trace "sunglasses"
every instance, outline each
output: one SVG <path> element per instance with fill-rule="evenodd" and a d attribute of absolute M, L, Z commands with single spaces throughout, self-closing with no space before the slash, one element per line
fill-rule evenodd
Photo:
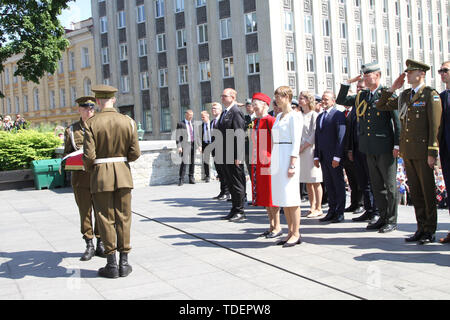
<path fill-rule="evenodd" d="M 437 73 L 441 74 L 448 73 L 450 70 L 449 68 L 443 68 L 437 71 L 439 72 Z"/>

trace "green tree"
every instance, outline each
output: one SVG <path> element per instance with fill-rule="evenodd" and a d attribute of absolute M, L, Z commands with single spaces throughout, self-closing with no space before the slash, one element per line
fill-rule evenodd
<path fill-rule="evenodd" d="M 17 54 L 23 54 L 17 65 L 17 71 L 13 74 L 16 76 L 21 76 L 27 81 L 38 83 L 40 78 L 47 72 L 52 74 L 56 71 L 58 62 L 61 58 L 62 52 L 67 48 L 69 44 L 68 40 L 64 37 L 65 31 L 57 17 L 61 14 L 62 10 L 68 8 L 68 3 L 75 0 L 0 0 L 0 74 L 3 70 L 5 61 L 10 57 Z M 0 97 L 3 97 L 2 91 Z"/>

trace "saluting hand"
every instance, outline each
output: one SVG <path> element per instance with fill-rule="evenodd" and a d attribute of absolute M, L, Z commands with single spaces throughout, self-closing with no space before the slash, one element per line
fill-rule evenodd
<path fill-rule="evenodd" d="M 405 81 L 406 73 L 402 73 L 394 82 L 390 89 L 389 90 L 390 92 L 394 92 L 402 87 L 403 87 Z"/>
<path fill-rule="evenodd" d="M 363 76 L 361 74 L 359 75 L 358 76 L 351 79 L 347 81 L 350 85 L 351 84 L 357 82 L 361 80 L 363 80 Z"/>

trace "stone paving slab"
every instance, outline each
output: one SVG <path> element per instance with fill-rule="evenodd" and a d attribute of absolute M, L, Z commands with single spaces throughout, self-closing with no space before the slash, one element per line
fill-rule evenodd
<path fill-rule="evenodd" d="M 301 227 L 303 243 L 293 248 L 285 249 L 275 245 L 276 240 L 261 239 L 257 236 L 266 230 L 268 223 L 264 208 L 247 208 L 247 221 L 232 223 L 219 219 L 229 212 L 230 203 L 211 200 L 220 190 L 217 181 L 208 184 L 140 188 L 133 191 L 133 207 L 132 240 L 133 249 L 129 257 L 134 272 L 128 277 L 114 280 L 97 278 L 97 270 L 105 265 L 106 260 L 96 257 L 87 262 L 78 261 L 84 250 L 84 242 L 81 238 L 78 213 L 71 189 L 6 191 L 0 191 L 0 199 L 4 209 L 0 214 L 0 299 L 91 299 L 206 300 L 281 300 L 290 299 L 319 300 L 332 299 L 343 300 L 366 299 L 384 300 L 389 299 L 450 299 L 450 246 L 437 243 L 425 246 L 404 243 L 404 238 L 414 232 L 416 227 L 413 207 L 399 206 L 399 230 L 386 235 L 365 231 L 366 223 L 351 223 L 352 214 L 346 214 L 346 222 L 339 224 L 323 224 L 316 220 L 302 218 Z M 437 238 L 445 236 L 450 228 L 450 218 L 447 210 L 440 210 Z M 283 227 L 286 233 L 286 224 L 282 216 Z"/>

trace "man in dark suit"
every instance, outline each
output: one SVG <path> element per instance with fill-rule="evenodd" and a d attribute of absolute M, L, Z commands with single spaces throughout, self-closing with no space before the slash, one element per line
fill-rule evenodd
<path fill-rule="evenodd" d="M 211 141 L 214 147 L 212 148 L 211 153 L 214 159 L 214 163 L 220 183 L 220 194 L 212 199 L 219 200 L 226 200 L 231 199 L 231 197 L 226 180 L 226 177 L 224 171 L 224 161 L 219 157 L 222 155 L 222 151 L 219 151 L 216 156 L 216 149 L 218 148 L 223 149 L 221 140 L 220 143 L 216 143 L 216 137 L 222 138 L 221 132 L 217 129 L 222 111 L 222 105 L 218 103 L 212 103 L 211 113 L 214 118 L 211 122 L 210 125 L 212 135 L 211 137 Z"/>
<path fill-rule="evenodd" d="M 381 96 L 381 92 L 385 89 L 381 84 L 381 69 L 377 61 L 362 66 L 361 75 L 348 82 L 352 82 L 363 79 L 367 88 L 362 90 L 355 96 L 347 96 L 349 85 L 342 85 L 342 103 L 354 105 L 350 118 L 352 116 L 351 144 L 349 157 L 353 159 L 358 168 L 358 175 L 365 187 L 365 196 L 366 212 L 359 217 L 352 220 L 356 221 L 370 221 L 367 227 L 368 230 L 379 230 L 380 234 L 397 230 L 398 194 L 396 182 L 398 149 L 400 132 L 400 124 L 397 111 L 380 112 L 376 108 L 376 103 Z M 372 208 L 367 207 L 367 202 L 372 203 Z"/>
<path fill-rule="evenodd" d="M 212 141 L 212 134 L 210 124 L 209 114 L 206 110 L 201 113 L 201 118 L 203 122 L 200 128 L 201 132 L 202 146 L 202 155 L 203 163 L 205 178 L 205 182 L 208 183 L 210 182 L 210 159 L 211 153 L 208 147 Z"/>
<path fill-rule="evenodd" d="M 334 223 L 338 223 L 344 221 L 345 199 L 346 201 L 344 174 L 343 170 L 342 161 L 344 158 L 345 131 L 346 133 L 345 117 L 344 113 L 338 110 L 335 106 L 336 99 L 334 93 L 329 91 L 325 91 L 322 98 L 322 105 L 324 110 L 319 116 L 317 120 L 315 136 L 315 140 L 314 163 L 317 168 L 322 168 L 324 182 L 328 191 L 328 199 L 329 205 L 328 214 L 319 221 L 324 222 L 330 221 Z"/>
<path fill-rule="evenodd" d="M 244 118 L 245 120 L 245 130 L 246 134 L 245 139 L 245 161 L 248 173 L 251 175 L 250 153 L 250 151 L 252 148 L 250 145 L 250 137 L 253 127 L 253 122 L 256 117 L 252 103 L 252 99 L 247 99 L 245 107 L 246 108 L 247 116 L 246 114 Z"/>
<path fill-rule="evenodd" d="M 235 90 L 229 88 L 224 90 L 221 96 L 222 102 L 224 109 L 220 118 L 218 128 L 222 134 L 223 139 L 222 158 L 224 161 L 225 175 L 232 198 L 232 208 L 230 212 L 224 219 L 232 222 L 236 222 L 245 219 L 244 206 L 246 191 L 246 181 L 244 167 L 243 165 L 245 156 L 245 122 L 244 115 L 236 103 L 236 98 L 237 94 Z"/>
<path fill-rule="evenodd" d="M 176 139 L 179 154 L 181 155 L 182 159 L 179 172 L 179 186 L 183 185 L 184 178 L 186 171 L 186 165 L 189 165 L 189 184 L 195 184 L 194 174 L 195 166 L 195 140 L 196 136 L 194 130 L 194 126 L 192 122 L 193 116 L 193 110 L 187 110 L 185 114 L 185 120 L 178 123 L 177 126 L 177 141 Z"/>
<path fill-rule="evenodd" d="M 450 61 L 448 61 L 443 63 L 440 70 L 438 71 L 441 76 L 442 82 L 446 84 L 446 90 L 441 93 L 440 95 L 442 103 L 442 114 L 441 131 L 439 136 L 440 154 L 440 159 L 447 192 L 450 190 Z M 445 238 L 440 239 L 440 243 L 450 243 L 450 231 Z M 449 208 L 450 211 L 450 205 Z"/>

